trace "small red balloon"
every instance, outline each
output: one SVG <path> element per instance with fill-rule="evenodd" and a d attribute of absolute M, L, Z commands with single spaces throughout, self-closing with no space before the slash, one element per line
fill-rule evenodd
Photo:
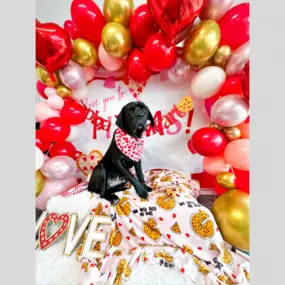
<path fill-rule="evenodd" d="M 80 38 L 79 32 L 72 20 L 66 20 L 64 23 L 64 28 L 70 36 L 72 39 L 73 40 L 77 40 L 75 39 Z"/>
<path fill-rule="evenodd" d="M 126 70 L 127 74 L 132 81 L 136 83 L 146 83 L 149 78 L 151 74 L 151 70 L 148 67 L 144 53 L 138 49 L 134 48 L 129 55 L 126 62 Z"/>
<path fill-rule="evenodd" d="M 45 120 L 41 123 L 40 128 L 40 135 L 43 140 L 51 142 L 56 142 L 63 141 L 69 136 L 70 132 L 70 125 L 63 120 L 62 118 L 57 117 L 53 117 Z"/>
<path fill-rule="evenodd" d="M 40 131 L 38 130 L 36 130 L 35 136 L 36 146 L 42 150 L 42 152 L 44 152 L 48 150 L 50 148 L 51 144 L 51 143 L 42 139 L 40 135 Z"/>
<path fill-rule="evenodd" d="M 248 62 L 245 66 L 242 72 L 241 79 L 242 91 L 243 89 L 244 97 L 247 98 L 249 101 L 250 95 L 250 63 Z"/>
<path fill-rule="evenodd" d="M 240 76 L 231 76 L 227 78 L 220 91 L 215 95 L 209 98 L 205 99 L 205 103 L 204 101 L 205 108 L 209 116 L 210 116 L 212 105 L 220 98 L 229 95 L 234 95 L 232 94 L 238 95 L 242 95 L 243 93 L 241 85 L 241 80 Z"/>
<path fill-rule="evenodd" d="M 146 42 L 151 35 L 159 31 L 158 30 L 158 29 L 155 25 L 155 23 L 148 9 L 147 4 L 143 4 L 143 5 L 138 6 L 133 13 L 133 14 L 130 21 L 130 31 L 132 39 L 136 46 L 143 48 L 144 47 Z"/>
<path fill-rule="evenodd" d="M 70 37 L 66 31 L 56 23 L 44 23 L 36 22 L 36 60 L 37 64 L 42 65 L 50 74 L 57 70 L 63 67 L 70 59 L 72 55 L 72 45 Z"/>
<path fill-rule="evenodd" d="M 219 197 L 221 195 L 228 191 L 228 189 L 223 187 L 217 183 L 216 179 L 215 178 L 214 187 L 216 192 Z"/>
<path fill-rule="evenodd" d="M 46 99 L 49 98 L 45 95 L 44 91 L 47 86 L 45 84 L 38 80 L 36 84 L 36 88 L 38 93 L 42 98 Z"/>
<path fill-rule="evenodd" d="M 94 1 L 86 0 L 73 0 L 71 6 L 71 14 L 72 20 L 78 30 L 81 37 L 86 38 L 87 40 L 96 42 L 98 44 L 101 40 L 101 34 L 103 29 L 105 25 L 105 20 L 103 15 L 100 9 Z"/>
<path fill-rule="evenodd" d="M 52 146 L 49 153 L 50 153 L 50 156 L 53 157 L 57 156 L 62 155 L 68 156 L 72 158 L 75 158 L 76 153 L 76 149 L 74 145 L 72 143 L 65 141 L 61 141 L 63 142 L 58 142 L 52 145 Z"/>
<path fill-rule="evenodd" d="M 221 32 L 221 36 L 220 45 L 229 45 L 233 51 L 249 40 L 249 17 L 250 19 L 249 10 L 249 2 L 245 3 L 242 3 L 235 6 L 230 9 L 226 13 L 218 22 Z"/>
<path fill-rule="evenodd" d="M 226 138 L 224 137 L 223 133 L 218 130 L 214 128 L 206 127 L 205 127 L 198 130 L 192 135 L 191 142 L 194 149 L 197 153 L 203 156 L 209 157 L 216 156 L 223 154 L 225 148 L 227 144 Z"/>
<path fill-rule="evenodd" d="M 85 121 L 88 111 L 81 105 L 75 102 L 70 101 L 65 103 L 63 107 L 60 112 L 60 114 L 61 118 L 69 124 L 72 125 L 77 125 L 82 123 Z"/>
<path fill-rule="evenodd" d="M 245 171 L 234 168 L 233 168 L 229 171 L 234 174 L 236 178 L 235 177 L 235 182 L 236 188 L 244 192 L 249 193 L 250 191 L 250 173 L 249 171 Z"/>
<path fill-rule="evenodd" d="M 147 3 L 151 14 L 153 18 L 162 31 L 164 31 L 168 36 L 170 40 L 173 40 L 179 33 L 183 31 L 191 25 L 196 17 L 198 16 L 204 4 L 205 0 L 189 0 L 185 1 L 179 0 L 148 0 Z"/>
<path fill-rule="evenodd" d="M 153 71 L 159 72 L 163 70 L 168 68 L 174 61 L 176 57 L 176 49 L 175 45 L 170 43 L 165 37 L 166 36 L 162 33 L 156 33 L 151 36 L 147 41 L 144 49 L 144 53 L 146 57 L 147 63 L 150 69 Z"/>

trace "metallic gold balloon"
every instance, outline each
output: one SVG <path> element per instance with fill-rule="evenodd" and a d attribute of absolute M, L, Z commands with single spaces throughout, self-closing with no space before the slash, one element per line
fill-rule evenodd
<path fill-rule="evenodd" d="M 129 26 L 131 16 L 132 16 L 134 9 L 134 5 L 133 0 L 104 0 L 104 4 L 103 11 L 106 22 L 113 22 L 118 23 L 127 27 Z"/>
<path fill-rule="evenodd" d="M 81 38 L 77 38 L 73 43 L 73 51 L 72 60 L 84 67 L 89 67 L 95 65 L 96 62 L 98 58 L 97 50 L 96 49 L 91 42 Z"/>
<path fill-rule="evenodd" d="M 230 58 L 231 54 L 231 50 L 230 46 L 226 45 L 221 45 L 223 46 L 220 46 L 213 57 L 213 60 L 214 64 L 222 68 L 224 68 L 225 67 L 227 63 Z"/>
<path fill-rule="evenodd" d="M 58 86 L 60 82 L 60 81 L 59 77 L 58 72 L 54 72 L 53 74 L 55 78 L 55 81 L 52 80 L 49 74 L 43 67 L 39 66 L 37 66 L 36 69 L 36 74 L 38 79 L 47 86 L 49 87 L 53 87 L 54 88 Z"/>
<path fill-rule="evenodd" d="M 223 128 L 223 132 L 226 138 L 230 141 L 232 141 L 240 138 L 241 136 L 241 132 L 239 128 L 235 127 L 225 127 L 227 128 Z"/>
<path fill-rule="evenodd" d="M 221 34 L 219 26 L 214 20 L 206 20 L 201 22 L 192 29 L 188 35 L 185 41 L 183 49 L 183 53 L 184 57 L 188 64 L 199 65 L 206 62 L 214 55 L 218 48 L 220 40 Z"/>
<path fill-rule="evenodd" d="M 211 210 L 218 226 L 221 232 L 223 239 L 230 244 L 240 249 L 245 251 L 249 251 L 249 196 L 247 193 L 234 189 L 226 192 L 217 198 L 214 202 Z"/>
<path fill-rule="evenodd" d="M 224 128 L 222 127 L 217 124 L 213 122 L 211 122 L 209 126 L 211 128 L 215 128 L 219 130 L 222 130 Z"/>
<path fill-rule="evenodd" d="M 44 186 L 45 180 L 44 176 L 43 176 L 39 170 L 37 171 L 36 172 L 36 197 L 40 194 Z"/>
<path fill-rule="evenodd" d="M 235 178 L 234 174 L 233 174 L 229 172 L 220 172 L 216 177 L 217 183 L 221 186 L 228 189 L 232 189 L 236 188 L 235 182 Z"/>
<path fill-rule="evenodd" d="M 111 55 L 117 58 L 121 58 L 125 56 L 131 50 L 132 46 L 132 42 L 129 30 L 128 30 L 123 26 L 121 24 L 115 23 L 108 23 L 104 28 L 102 32 L 102 43 L 105 50 Z"/>
<path fill-rule="evenodd" d="M 67 87 L 64 85 L 59 85 L 56 90 L 57 95 L 58 95 L 63 98 L 68 97 L 70 97 L 72 94 L 71 90 Z"/>

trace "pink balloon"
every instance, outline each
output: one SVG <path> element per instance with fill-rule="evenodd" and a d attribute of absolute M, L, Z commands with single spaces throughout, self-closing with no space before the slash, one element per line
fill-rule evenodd
<path fill-rule="evenodd" d="M 211 175 L 215 176 L 219 173 L 224 171 L 228 171 L 230 169 L 230 165 L 226 163 L 223 157 L 224 156 L 216 156 L 214 157 L 204 157 L 203 162 L 203 167 L 204 171 Z"/>
<path fill-rule="evenodd" d="M 58 156 L 56 156 L 51 158 L 46 162 L 43 165 L 40 170 L 43 175 L 48 179 L 55 180 L 59 180 L 66 179 L 72 176 L 76 173 L 77 168 L 75 160 L 70 157 L 62 155 Z"/>
<path fill-rule="evenodd" d="M 236 126 L 240 129 L 241 133 L 241 138 L 245 138 L 249 139 L 250 133 L 250 123 L 243 123 L 239 125 Z"/>
<path fill-rule="evenodd" d="M 36 104 L 36 118 L 37 122 L 41 123 L 43 121 L 49 118 L 54 117 L 60 117 L 60 112 L 49 107 L 48 103 L 44 102 L 40 102 Z"/>
<path fill-rule="evenodd" d="M 45 162 L 51 158 L 47 155 L 44 155 L 44 162 Z"/>
<path fill-rule="evenodd" d="M 56 89 L 51 87 L 46 87 L 48 88 L 45 88 L 44 92 L 46 96 L 46 97 L 55 96 L 57 95 Z"/>
<path fill-rule="evenodd" d="M 116 71 L 120 69 L 123 63 L 123 60 L 118 58 L 116 58 L 108 54 L 105 50 L 102 44 L 103 43 L 100 43 L 98 51 L 98 56 L 101 63 L 103 67 L 107 70 L 112 71 Z"/>
<path fill-rule="evenodd" d="M 92 80 L 95 76 L 96 72 L 94 67 L 92 66 L 88 67 L 83 67 L 86 77 L 87 82 L 88 81 Z"/>
<path fill-rule="evenodd" d="M 249 144 L 250 140 L 248 139 L 239 139 L 229 143 L 226 147 L 224 153 L 224 157 L 225 161 L 233 167 L 242 170 L 249 171 Z"/>
<path fill-rule="evenodd" d="M 50 108 L 57 110 L 61 110 L 64 105 L 64 101 L 60 96 L 56 95 L 53 95 L 48 97 L 47 102 Z"/>
<path fill-rule="evenodd" d="M 65 191 L 71 188 L 76 186 L 78 184 L 77 180 L 75 176 L 72 176 L 68 178 L 63 180 L 54 180 L 46 179 L 45 182 L 44 186 L 42 191 L 36 199 L 36 207 L 41 210 L 46 210 L 46 206 L 48 201 L 51 197 L 59 195 Z"/>

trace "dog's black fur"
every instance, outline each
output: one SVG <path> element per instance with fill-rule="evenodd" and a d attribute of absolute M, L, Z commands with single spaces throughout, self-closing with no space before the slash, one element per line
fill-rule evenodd
<path fill-rule="evenodd" d="M 121 152 L 118 148 L 115 141 L 115 135 L 114 133 L 110 146 L 102 159 L 94 169 L 88 185 L 88 191 L 100 194 L 100 198 L 104 198 L 114 204 L 120 199 L 113 193 L 127 189 L 124 186 L 128 181 L 133 185 L 138 195 L 142 198 L 146 198 L 148 194 L 152 189 L 145 184 L 142 168 L 141 159 L 137 162 L 131 159 Z M 116 123 L 117 126 L 131 136 L 135 138 L 140 138 L 146 129 L 147 121 L 151 121 L 151 126 L 154 127 L 154 119 L 148 107 L 143 102 L 131 102 L 124 106 L 117 118 Z M 137 176 L 137 178 L 128 171 L 134 166 Z"/>

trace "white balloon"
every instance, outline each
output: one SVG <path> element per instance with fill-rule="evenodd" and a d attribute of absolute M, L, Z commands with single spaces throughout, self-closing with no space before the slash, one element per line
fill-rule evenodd
<path fill-rule="evenodd" d="M 45 95 L 48 97 L 52 96 L 53 95 L 57 95 L 56 89 L 51 87 L 46 87 L 44 91 Z"/>
<path fill-rule="evenodd" d="M 71 142 L 77 140 L 80 134 L 80 128 L 79 128 L 75 126 L 70 126 L 70 133 L 66 140 L 66 141 Z"/>
<path fill-rule="evenodd" d="M 57 110 L 61 110 L 64 105 L 64 101 L 60 96 L 56 95 L 52 95 L 48 97 L 47 102 L 49 106 L 53 109 Z"/>
<path fill-rule="evenodd" d="M 197 73 L 194 77 L 191 82 L 191 90 L 194 97 L 201 99 L 205 99 L 215 95 L 221 88 L 224 83 L 226 79 L 226 75 L 225 71 L 221 68 L 216 66 L 210 66 L 204 68 L 197 72 Z"/>
<path fill-rule="evenodd" d="M 73 90 L 72 91 L 71 98 L 77 101 L 80 101 L 86 98 L 87 96 L 88 89 L 86 86 L 81 89 Z"/>
<path fill-rule="evenodd" d="M 43 152 L 37 147 L 36 148 L 36 169 L 35 169 L 36 171 L 40 169 L 43 165 L 44 164 L 44 160 L 45 160 Z"/>

